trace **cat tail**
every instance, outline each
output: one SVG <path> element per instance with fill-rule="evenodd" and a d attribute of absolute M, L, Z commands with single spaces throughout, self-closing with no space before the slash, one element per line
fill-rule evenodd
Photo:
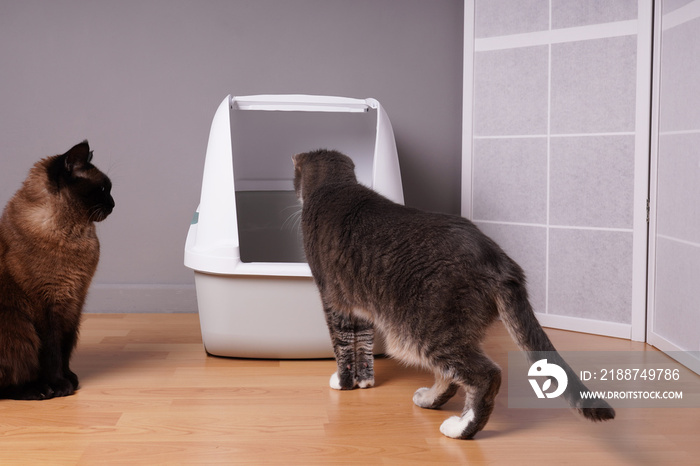
<path fill-rule="evenodd" d="M 590 392 L 574 371 L 564 360 L 555 348 L 539 323 L 529 302 L 526 289 L 523 280 L 516 280 L 507 285 L 508 292 L 498 302 L 498 312 L 508 331 L 511 336 L 522 350 L 527 352 L 528 360 L 533 364 L 544 359 L 546 364 L 555 364 L 563 369 L 568 379 L 567 387 L 562 395 L 573 409 L 591 421 L 603 421 L 613 419 L 616 411 L 604 400 L 599 398 L 584 398 L 582 392 Z"/>

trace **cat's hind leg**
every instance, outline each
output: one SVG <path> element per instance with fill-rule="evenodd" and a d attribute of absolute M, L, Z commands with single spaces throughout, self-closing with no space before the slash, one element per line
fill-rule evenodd
<path fill-rule="evenodd" d="M 447 419 L 442 423 L 440 430 L 443 434 L 451 438 L 470 439 L 485 426 L 493 410 L 495 403 L 495 398 L 499 390 L 501 382 L 501 369 L 481 352 L 474 352 L 467 358 L 468 364 L 457 370 L 457 377 L 456 381 L 462 385 L 466 393 L 465 405 L 461 416 L 454 416 Z"/>
<path fill-rule="evenodd" d="M 39 353 L 40 341 L 37 333 L 32 323 L 18 312 L 0 309 L 0 314 L 3 322 L 0 331 L 0 398 L 18 399 L 27 399 L 28 394 L 25 388 L 27 383 L 36 379 L 39 373 Z"/>
<path fill-rule="evenodd" d="M 443 405 L 456 394 L 459 385 L 454 382 L 453 378 L 444 376 L 441 372 L 436 372 L 434 385 L 430 388 L 426 387 L 419 388 L 415 393 L 413 397 L 414 404 L 422 408 L 431 409 L 437 409 Z"/>

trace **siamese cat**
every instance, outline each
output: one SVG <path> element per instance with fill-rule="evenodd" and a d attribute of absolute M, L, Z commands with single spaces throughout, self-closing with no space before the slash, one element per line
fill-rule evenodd
<path fill-rule="evenodd" d="M 21 187 L 9 201 L 0 219 L 0 397 L 16 399 L 46 399 L 74 394 L 79 385 L 77 375 L 70 370 L 69 362 L 77 341 L 82 309 L 87 292 L 98 263 L 100 249 L 95 226 L 112 212 L 115 204 L 110 192 L 112 186 L 109 178 L 91 163 L 93 153 L 85 140 L 63 154 L 45 158 L 35 164 Z"/>

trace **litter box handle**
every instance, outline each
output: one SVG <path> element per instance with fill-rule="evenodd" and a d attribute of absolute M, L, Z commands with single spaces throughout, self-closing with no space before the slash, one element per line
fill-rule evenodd
<path fill-rule="evenodd" d="M 232 108 L 235 110 L 256 110 L 279 111 L 304 111 L 327 112 L 365 112 L 369 110 L 370 106 L 366 100 L 341 97 L 309 95 L 295 94 L 288 95 L 265 95 L 237 96 L 232 98 Z"/>

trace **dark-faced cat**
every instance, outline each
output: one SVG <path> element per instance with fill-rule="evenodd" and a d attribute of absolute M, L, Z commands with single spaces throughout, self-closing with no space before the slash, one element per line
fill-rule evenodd
<path fill-rule="evenodd" d="M 68 367 L 77 339 L 83 304 L 99 258 L 99 244 L 94 223 L 104 220 L 114 208 L 110 179 L 91 163 L 92 153 L 86 140 L 64 154 L 46 158 L 35 164 L 21 187 L 8 203 L 0 220 L 0 397 L 19 399 L 45 399 L 73 394 L 78 387 L 78 378 Z"/>
<path fill-rule="evenodd" d="M 384 335 L 386 351 L 400 360 L 426 368 L 435 374 L 435 384 L 430 388 L 420 388 L 414 393 L 413 402 L 421 408 L 439 408 L 462 388 L 467 394 L 463 412 L 444 421 L 440 429 L 445 436 L 470 439 L 488 422 L 501 381 L 501 369 L 484 354 L 481 344 L 488 326 L 499 317 L 521 349 L 531 352 L 555 352 L 555 348 L 539 324 L 528 300 L 523 271 L 500 247 L 465 218 L 437 213 L 429 213 L 396 204 L 357 182 L 352 159 L 335 151 L 320 150 L 293 156 L 295 173 L 294 186 L 302 205 L 301 227 L 306 257 L 320 292 L 337 362 L 337 371 L 331 378 L 331 387 L 338 389 L 364 388 L 374 385 L 372 344 L 374 326 Z M 564 396 L 575 409 L 588 419 L 598 421 L 614 418 L 615 412 L 604 400 L 581 400 L 577 393 L 586 389 L 574 372 L 557 353 L 547 353 L 550 363 L 558 364 L 566 371 L 569 381 Z M 541 359 L 539 353 L 528 353 L 532 363 Z"/>

